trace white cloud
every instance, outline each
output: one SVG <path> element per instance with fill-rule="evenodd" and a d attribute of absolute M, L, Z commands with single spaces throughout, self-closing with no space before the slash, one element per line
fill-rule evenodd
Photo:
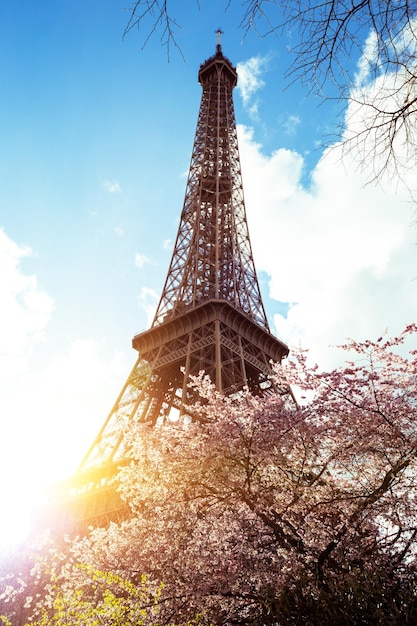
<path fill-rule="evenodd" d="M 109 193 L 120 193 L 121 191 L 121 187 L 118 181 L 113 181 L 108 179 L 104 179 L 102 185 L 103 183 L 103 188 Z"/>
<path fill-rule="evenodd" d="M 371 31 L 366 39 L 361 58 L 359 60 L 355 77 L 355 85 L 362 85 L 365 81 L 369 80 L 372 70 L 376 65 L 378 54 L 378 36 L 375 31 Z"/>
<path fill-rule="evenodd" d="M 20 246 L 9 238 L 1 228 L 0 231 L 0 303 L 0 367 L 3 371 L 2 383 L 16 371 L 25 366 L 33 346 L 44 338 L 45 329 L 52 315 L 53 309 L 53 299 L 38 285 L 36 276 L 26 274 L 22 271 L 21 264 L 22 259 L 31 256 L 31 251 L 28 247 Z"/>
<path fill-rule="evenodd" d="M 270 294 L 277 300 L 291 303 L 287 318 L 275 316 L 277 335 L 290 344 L 300 343 L 311 350 L 314 357 L 324 367 L 335 357 L 327 346 L 342 343 L 348 338 L 377 338 L 387 327 L 390 333 L 395 333 L 417 318 L 417 290 L 412 282 L 417 273 L 415 231 L 409 226 L 414 214 L 406 200 L 408 196 L 388 184 L 383 188 L 364 184 L 366 180 L 358 170 L 354 153 L 347 154 L 341 162 L 341 151 L 337 147 L 323 156 L 312 174 L 312 185 L 308 191 L 300 183 L 303 160 L 298 153 L 280 149 L 269 156 L 265 156 L 260 145 L 255 143 L 250 129 L 239 127 L 239 139 L 247 210 L 256 266 L 270 275 Z"/>
<path fill-rule="evenodd" d="M 150 262 L 150 259 L 145 255 L 140 253 L 136 253 L 135 256 L 135 266 L 140 269 L 142 269 L 146 264 Z"/>
<path fill-rule="evenodd" d="M 143 287 L 138 297 L 138 302 L 140 307 L 146 312 L 147 318 L 147 327 L 151 326 L 156 310 L 160 296 L 153 288 Z"/>
<path fill-rule="evenodd" d="M 165 239 L 163 243 L 163 249 L 166 250 L 170 250 L 172 246 L 172 240 L 170 239 Z"/>
<path fill-rule="evenodd" d="M 124 236 L 124 230 L 121 226 L 117 226 L 114 228 L 114 232 L 120 237 Z"/>
<path fill-rule="evenodd" d="M 392 39 L 388 38 L 381 42 L 380 35 L 375 30 L 371 30 L 364 44 L 362 55 L 357 65 L 357 70 L 354 77 L 356 86 L 373 85 L 376 76 L 382 77 L 388 72 L 392 77 L 397 70 L 400 75 L 404 73 L 408 75 L 408 79 L 406 82 L 407 87 L 414 83 L 415 69 L 417 50 L 416 30 L 417 26 L 417 19 L 409 19 L 399 31 L 394 35 Z"/>
<path fill-rule="evenodd" d="M 301 122 L 301 118 L 297 115 L 287 114 L 279 117 L 279 122 L 283 130 L 284 134 L 291 136 L 295 134 L 297 129 Z"/>
<path fill-rule="evenodd" d="M 364 46 L 364 52 L 358 64 L 347 117 L 345 135 L 357 153 L 356 158 L 362 164 L 369 178 L 379 177 L 383 170 L 386 181 L 389 176 L 402 182 L 409 182 L 410 172 L 417 167 L 417 158 L 416 145 L 417 141 L 415 120 L 417 89 L 415 77 L 417 68 L 417 44 L 416 37 L 417 19 L 407 23 L 403 29 L 392 39 L 382 43 L 382 52 L 380 38 L 375 32 L 371 32 Z"/>
<path fill-rule="evenodd" d="M 386 184 L 389 178 L 410 184 L 411 174 L 417 166 L 415 108 L 412 104 L 417 97 L 417 87 L 407 70 L 378 77 L 372 85 L 355 88 L 353 95 L 354 101 L 350 104 L 347 114 L 345 137 L 349 139 L 349 148 L 369 179 L 380 176 L 383 171 Z M 400 112 L 403 106 L 411 103 L 412 107 L 407 114 L 396 116 L 392 112 Z M 411 188 L 415 190 L 415 181 Z M 364 132 L 364 128 L 371 129 Z"/>
<path fill-rule="evenodd" d="M 307 189 L 301 185 L 303 160 L 299 153 L 279 149 L 269 156 L 263 155 L 262 146 L 255 143 L 251 129 L 238 128 L 247 210 L 256 266 L 270 275 L 270 291 L 273 298 L 291 304 L 287 317 L 275 316 L 277 335 L 291 344 L 300 342 L 311 350 L 316 360 L 325 367 L 343 355 L 330 350 L 327 346 L 343 343 L 348 336 L 358 339 L 379 337 L 387 328 L 389 334 L 395 334 L 417 319 L 417 268 L 415 215 L 408 191 L 417 189 L 416 129 L 411 116 L 392 143 L 396 157 L 395 167 L 388 168 L 379 186 L 366 183 L 373 174 L 380 172 L 386 156 L 384 137 L 386 118 L 383 114 L 414 97 L 414 92 L 410 94 L 410 81 L 404 71 L 378 76 L 374 81 L 372 71 L 375 67 L 375 36 L 371 34 L 365 46 L 363 59 L 359 62 L 352 102 L 346 113 L 346 138 L 359 134 L 359 141 L 350 143 L 350 150 L 343 151 L 340 145 L 325 153 L 311 174 L 311 186 Z M 406 31 L 400 35 L 398 45 L 404 48 L 416 42 Z M 363 128 L 371 122 L 380 127 L 374 132 L 362 134 Z M 383 113 L 375 117 L 375 107 Z"/>
<path fill-rule="evenodd" d="M 245 107 L 252 117 L 256 117 L 258 113 L 258 108 L 259 104 L 255 95 L 265 84 L 262 78 L 262 75 L 265 71 L 268 60 L 266 57 L 256 56 L 244 62 L 237 64 L 238 80 L 237 86 L 243 101 Z"/>

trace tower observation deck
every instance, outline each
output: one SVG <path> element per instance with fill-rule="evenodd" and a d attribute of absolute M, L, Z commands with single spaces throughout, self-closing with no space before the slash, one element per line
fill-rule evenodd
<path fill-rule="evenodd" d="M 125 433 L 130 423 L 138 421 L 155 424 L 168 416 L 190 414 L 184 405 L 192 403 L 192 394 L 187 385 L 190 375 L 196 375 L 203 371 L 210 376 L 218 391 L 226 395 L 236 394 L 245 387 L 260 396 L 282 392 L 271 380 L 271 362 L 280 362 L 288 353 L 287 346 L 271 334 L 263 305 L 252 253 L 245 208 L 233 98 L 233 91 L 238 79 L 236 69 L 224 55 L 218 38 L 215 54 L 200 66 L 198 79 L 203 89 L 184 202 L 177 236 L 166 280 L 151 328 L 135 336 L 131 344 L 138 353 L 137 360 L 106 420 L 71 481 L 72 504 L 69 509 L 73 520 L 99 525 L 122 516 L 124 507 L 111 484 L 120 466 L 130 461 Z"/>

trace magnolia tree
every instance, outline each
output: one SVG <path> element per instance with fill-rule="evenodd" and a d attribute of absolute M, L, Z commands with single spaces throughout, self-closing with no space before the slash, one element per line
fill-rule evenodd
<path fill-rule="evenodd" d="M 405 354 L 405 344 L 416 340 L 417 326 L 411 325 L 398 338 L 359 343 L 351 341 L 344 347 L 350 361 L 342 368 L 327 373 L 308 366 L 303 352 L 275 373 L 281 386 L 284 378 L 297 392 L 298 403 L 289 395 L 260 399 L 244 392 L 238 398 L 222 397 L 203 376 L 193 381 L 202 398 L 193 408 L 194 420 L 168 421 L 156 428 L 138 424 L 129 429 L 133 463 L 120 474 L 120 492 L 132 509 L 132 517 L 119 526 L 93 530 L 90 536 L 71 543 L 59 570 L 60 584 L 52 585 L 33 607 L 46 609 L 51 624 L 80 622 L 53 622 L 55 597 L 69 601 L 79 585 L 80 572 L 109 572 L 127 585 L 140 587 L 146 574 L 146 598 L 157 598 L 159 623 L 183 624 L 195 619 L 208 624 L 400 624 L 417 622 L 417 510 L 416 506 L 417 486 L 417 350 Z M 84 592 L 91 603 L 95 595 L 84 585 Z M 127 594 L 112 587 L 115 599 Z M 144 618 L 143 623 L 155 624 L 155 617 Z M 108 619 L 93 623 L 119 623 Z"/>

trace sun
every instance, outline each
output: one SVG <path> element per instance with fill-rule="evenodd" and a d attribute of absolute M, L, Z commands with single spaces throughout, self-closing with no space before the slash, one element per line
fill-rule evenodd
<path fill-rule="evenodd" d="M 26 510 L 21 501 L 17 502 L 9 496 L 6 497 L 6 513 L 2 515 L 0 522 L 0 550 L 9 549 L 13 549 L 25 541 L 29 533 L 30 525 L 29 521 L 30 515 L 30 511 Z"/>

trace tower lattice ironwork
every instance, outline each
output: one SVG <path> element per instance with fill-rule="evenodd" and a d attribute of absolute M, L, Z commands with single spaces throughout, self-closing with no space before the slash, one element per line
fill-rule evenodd
<path fill-rule="evenodd" d="M 124 434 L 125 427 L 136 420 L 153 423 L 174 412 L 184 414 L 184 404 L 190 404 L 189 376 L 204 371 L 224 394 L 233 394 L 246 387 L 259 396 L 277 392 L 270 379 L 271 361 L 280 362 L 288 353 L 287 346 L 271 334 L 266 317 L 254 264 L 246 216 L 232 91 L 237 83 L 237 71 L 224 55 L 218 38 L 216 53 L 201 65 L 198 78 L 203 90 L 181 219 L 170 265 L 160 301 L 151 328 L 135 336 L 132 343 L 139 356 L 107 419 L 82 462 L 71 484 L 77 511 L 73 514 L 79 520 L 101 523 L 115 518 L 124 506 L 111 487 L 111 480 L 128 458 Z"/>

